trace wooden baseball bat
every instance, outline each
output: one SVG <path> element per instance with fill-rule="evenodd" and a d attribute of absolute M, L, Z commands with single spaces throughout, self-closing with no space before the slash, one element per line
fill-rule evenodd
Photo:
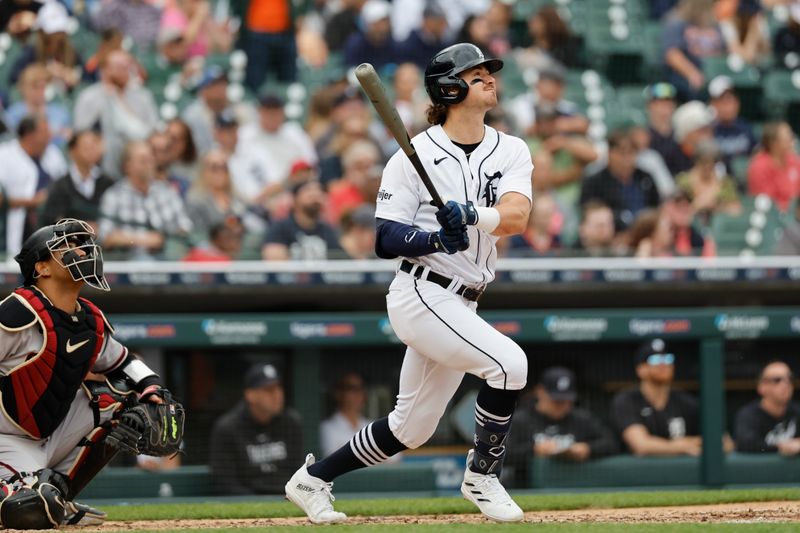
<path fill-rule="evenodd" d="M 381 119 L 390 131 L 416 170 L 426 188 L 431 195 L 435 206 L 441 208 L 444 204 L 422 163 L 411 141 L 407 131 L 397 111 L 387 97 L 383 84 L 373 66 L 369 63 L 363 63 L 356 68 L 355 73 L 360 84 L 372 103 Z"/>

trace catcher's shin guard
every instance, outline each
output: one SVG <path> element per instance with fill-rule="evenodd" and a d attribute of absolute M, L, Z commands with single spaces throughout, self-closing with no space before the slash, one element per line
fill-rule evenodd
<path fill-rule="evenodd" d="M 4 529 L 51 529 L 59 527 L 64 520 L 66 503 L 64 497 L 68 490 L 68 480 L 64 475 L 49 469 L 43 469 L 29 475 L 20 474 L 20 479 L 14 484 L 19 486 L 0 502 L 0 523 Z"/>

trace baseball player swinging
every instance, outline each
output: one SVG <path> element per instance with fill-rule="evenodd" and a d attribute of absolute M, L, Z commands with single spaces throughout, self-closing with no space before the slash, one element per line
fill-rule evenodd
<path fill-rule="evenodd" d="M 498 103 L 493 73 L 502 68 L 502 60 L 485 58 L 478 48 L 470 44 L 456 44 L 436 54 L 425 70 L 425 85 L 432 102 L 427 114 L 432 127 L 413 138 L 413 144 L 440 195 L 451 199 L 438 211 L 409 161 L 400 151 L 390 159 L 383 174 L 376 210 L 378 221 L 376 251 L 381 258 L 403 258 L 387 295 L 387 310 L 395 333 L 408 346 L 402 367 L 396 405 L 388 417 L 375 421 L 358 432 L 345 446 L 317 463 L 311 453 L 286 485 L 286 495 L 316 523 L 345 521 L 346 515 L 333 509 L 332 480 L 348 471 L 381 463 L 402 450 L 419 447 L 430 438 L 466 371 L 485 380 L 476 401 L 474 447 L 468 453 L 461 493 L 491 520 L 520 521 L 524 514 L 497 480 L 505 454 L 505 443 L 518 394 L 527 382 L 527 357 L 520 347 L 476 315 L 477 301 L 487 284 L 493 280 L 498 237 L 523 232 L 531 209 L 533 165 L 525 142 L 484 125 L 484 114 Z"/>
<path fill-rule="evenodd" d="M 112 337 L 113 330 L 97 306 L 78 296 L 84 283 L 106 292 L 110 288 L 104 277 L 102 254 L 91 227 L 82 221 L 67 219 L 35 231 L 24 243 L 17 257 L 25 283 L 0 303 L 0 477 L 0 527 L 7 529 L 50 529 L 66 524 L 99 524 L 106 514 L 74 501 L 75 497 L 115 455 L 118 450 L 165 455 L 176 452 L 183 432 L 183 409 L 162 386 L 159 376 Z M 85 381 L 90 372 L 106 376 L 107 381 Z"/>

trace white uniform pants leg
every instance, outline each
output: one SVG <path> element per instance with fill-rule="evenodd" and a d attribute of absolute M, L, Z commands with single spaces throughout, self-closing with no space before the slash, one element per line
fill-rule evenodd
<path fill-rule="evenodd" d="M 389 417 L 390 427 L 398 440 L 411 448 L 418 447 L 430 437 L 466 371 L 483 379 L 492 387 L 507 390 L 518 390 L 524 388 L 527 377 L 527 359 L 521 348 L 513 341 L 500 333 L 475 313 L 477 305 L 431 282 L 416 279 L 400 271 L 392 283 L 387 299 L 387 308 L 393 329 L 400 339 L 409 346 L 401 373 L 400 390 L 396 407 Z"/>

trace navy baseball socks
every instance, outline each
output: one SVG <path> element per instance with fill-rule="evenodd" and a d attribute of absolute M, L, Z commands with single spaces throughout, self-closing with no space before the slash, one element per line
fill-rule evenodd
<path fill-rule="evenodd" d="M 467 455 L 467 463 L 461 490 L 464 497 L 476 505 L 485 516 L 496 521 L 509 522 L 522 520 L 523 512 L 510 497 L 499 481 L 499 475 L 506 452 L 505 443 L 511 423 L 513 413 L 520 390 L 513 391 L 496 389 L 484 384 L 476 399 L 474 447 Z"/>
<path fill-rule="evenodd" d="M 345 521 L 347 516 L 333 509 L 332 480 L 341 475 L 354 470 L 384 462 L 407 447 L 398 441 L 389 429 L 388 416 L 368 425 L 355 434 L 350 441 L 328 457 L 317 463 L 312 454 L 308 454 L 304 463 L 295 473 L 285 486 L 286 498 L 302 509 L 313 523 L 333 523 Z"/>

